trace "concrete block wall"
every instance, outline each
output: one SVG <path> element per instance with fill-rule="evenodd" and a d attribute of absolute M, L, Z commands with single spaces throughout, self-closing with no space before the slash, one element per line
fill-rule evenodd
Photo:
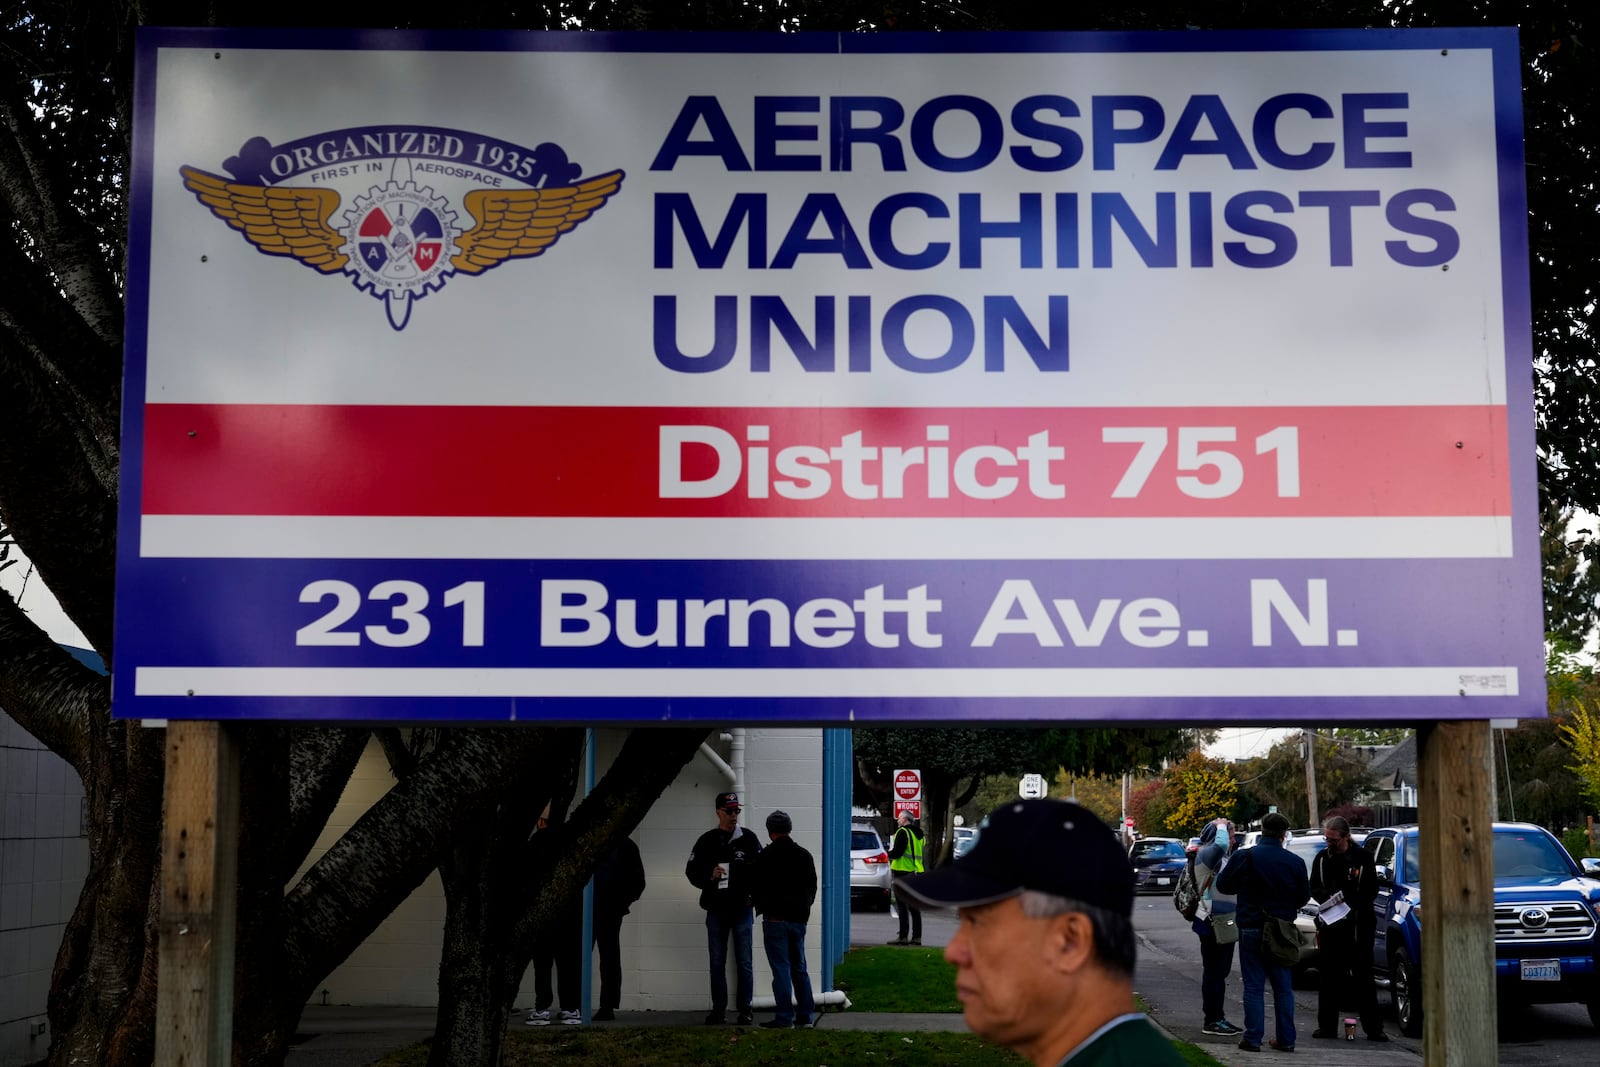
<path fill-rule="evenodd" d="M 89 864 L 82 814 L 84 791 L 75 771 L 0 710 L 0 1067 L 18 1067 L 40 1061 L 47 1053 L 49 1040 L 45 1015 L 50 975 L 66 926 L 80 895 Z"/>

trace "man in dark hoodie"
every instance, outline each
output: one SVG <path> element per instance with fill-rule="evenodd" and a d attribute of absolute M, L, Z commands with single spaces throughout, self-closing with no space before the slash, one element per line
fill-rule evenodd
<path fill-rule="evenodd" d="M 623 918 L 642 895 L 646 886 L 644 869 L 638 846 L 629 838 L 623 837 L 602 859 L 593 876 L 593 941 L 600 958 L 600 1007 L 593 1015 L 594 1022 L 614 1021 L 616 1008 L 620 1005 L 622 979 L 620 933 Z"/>
<path fill-rule="evenodd" d="M 762 848 L 755 834 L 737 824 L 742 808 L 738 793 L 724 791 L 715 798 L 719 826 L 698 837 L 685 868 L 686 878 L 700 891 L 699 904 L 706 911 L 712 1007 L 704 1023 L 714 1025 L 724 1024 L 728 998 L 726 968 L 728 939 L 733 938 L 737 971 L 737 1024 L 746 1025 L 753 1023 L 753 917 L 750 890 L 752 866 Z"/>
<path fill-rule="evenodd" d="M 792 819 L 780 809 L 767 816 L 766 827 L 771 843 L 761 852 L 756 864 L 753 894 L 756 910 L 762 914 L 763 943 L 771 971 L 775 1006 L 775 1017 L 761 1026 L 771 1029 L 811 1026 L 816 1007 L 806 965 L 804 948 L 809 912 L 816 896 L 818 881 L 813 855 L 791 839 Z"/>

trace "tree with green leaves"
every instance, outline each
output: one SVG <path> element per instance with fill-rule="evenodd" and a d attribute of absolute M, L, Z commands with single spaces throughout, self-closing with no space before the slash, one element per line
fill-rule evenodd
<path fill-rule="evenodd" d="M 1239 785 L 1240 802 L 1236 809 L 1236 820 L 1251 824 L 1275 806 L 1296 827 L 1318 826 L 1329 811 L 1365 798 L 1376 785 L 1366 754 L 1357 746 L 1342 744 L 1325 734 L 1316 734 L 1315 765 L 1320 811 L 1310 812 L 1301 735 L 1292 735 L 1275 743 L 1264 755 L 1237 762 L 1234 769 Z"/>
<path fill-rule="evenodd" d="M 956 810 L 970 803 L 987 778 L 1002 776 L 1015 780 L 1028 773 L 1040 773 L 1050 780 L 1060 771 L 1081 775 L 1112 774 L 1146 769 L 1188 751 L 1205 733 L 1181 729 L 1038 728 L 941 729 L 937 728 L 856 729 L 854 733 L 858 775 L 869 798 L 883 811 L 889 811 L 890 778 L 895 768 L 917 768 L 923 772 L 924 828 L 929 836 L 928 855 L 939 862 L 949 853 L 949 828 Z"/>
<path fill-rule="evenodd" d="M 1574 762 L 1567 767 L 1581 779 L 1585 796 L 1596 808 L 1600 808 L 1600 717 L 1586 704 L 1576 703 L 1568 720 L 1559 725 L 1560 732 L 1570 749 Z"/>
<path fill-rule="evenodd" d="M 1220 817 L 1231 818 L 1234 813 L 1238 784 L 1232 768 L 1220 759 L 1209 757 L 1197 749 L 1166 771 L 1164 776 L 1171 809 L 1166 818 L 1166 829 L 1171 834 L 1184 837 L 1197 835 L 1207 822 Z"/>

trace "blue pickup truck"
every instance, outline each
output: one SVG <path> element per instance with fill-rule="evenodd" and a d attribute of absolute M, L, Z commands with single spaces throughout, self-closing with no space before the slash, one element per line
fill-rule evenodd
<path fill-rule="evenodd" d="M 1553 835 L 1535 824 L 1495 823 L 1493 829 L 1495 964 L 1500 1003 L 1585 1003 L 1592 1022 L 1600 1028 L 1600 979 L 1596 959 L 1600 936 L 1600 880 L 1587 876 Z M 1380 887 L 1375 904 L 1374 967 L 1380 987 L 1387 984 L 1402 1032 L 1414 1037 L 1421 1033 L 1421 924 L 1423 912 L 1416 825 L 1375 829 L 1363 843 L 1376 862 Z"/>

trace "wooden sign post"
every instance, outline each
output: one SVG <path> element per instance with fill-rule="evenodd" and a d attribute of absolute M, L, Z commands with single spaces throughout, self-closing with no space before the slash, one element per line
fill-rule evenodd
<path fill-rule="evenodd" d="M 1423 1062 L 1438 1067 L 1464 1067 L 1485 1062 L 1485 1051 L 1497 1048 L 1497 1031 L 1493 911 L 1492 754 L 1490 725 L 1485 721 L 1444 721 L 1419 727 L 1419 837 L 1421 876 L 1427 890 L 1422 906 L 1423 929 L 1421 971 L 1423 1014 Z"/>
<path fill-rule="evenodd" d="M 223 724 L 214 721 L 172 721 L 167 728 L 161 900 L 159 931 L 156 1057 L 157 1067 L 197 1067 L 232 1063 L 232 1021 L 239 796 L 237 743 Z"/>

